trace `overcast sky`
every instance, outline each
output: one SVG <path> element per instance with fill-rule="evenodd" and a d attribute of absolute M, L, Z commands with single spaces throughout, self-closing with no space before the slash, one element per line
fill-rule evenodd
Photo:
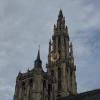
<path fill-rule="evenodd" d="M 27 71 L 28 67 L 30 69 L 34 67 L 34 61 L 36 57 L 38 48 L 38 45 L 40 45 L 41 51 L 41 58 L 43 62 L 43 67 L 47 61 L 48 51 L 48 44 L 49 40 L 53 34 L 53 26 L 56 22 L 59 10 L 62 9 L 64 15 L 66 19 L 66 23 L 68 27 L 71 40 L 73 42 L 74 48 L 75 63 L 77 67 L 77 73 L 76 71 L 77 78 L 78 92 L 82 92 L 85 91 L 100 88 L 100 0 L 0 0 L 0 100 L 13 100 L 13 96 L 14 92 L 16 77 L 19 71 L 23 72 Z"/>

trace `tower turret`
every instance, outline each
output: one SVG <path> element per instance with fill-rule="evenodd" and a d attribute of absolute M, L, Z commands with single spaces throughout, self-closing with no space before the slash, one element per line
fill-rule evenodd
<path fill-rule="evenodd" d="M 50 50 L 48 57 L 48 74 L 52 76 L 52 71 L 53 73 L 54 78 L 55 76 L 56 81 L 55 85 L 56 97 L 60 97 L 67 96 L 71 94 L 75 94 L 77 92 L 76 85 L 75 70 L 73 70 L 74 66 L 74 60 L 73 53 L 72 42 L 70 45 L 70 40 L 68 32 L 68 28 L 65 24 L 65 17 L 63 15 L 62 10 L 60 10 L 59 13 L 57 21 L 57 24 L 54 24 L 54 35 L 52 37 L 52 51 L 50 48 L 49 52 Z M 49 42 L 49 44 L 49 49 L 51 46 Z"/>

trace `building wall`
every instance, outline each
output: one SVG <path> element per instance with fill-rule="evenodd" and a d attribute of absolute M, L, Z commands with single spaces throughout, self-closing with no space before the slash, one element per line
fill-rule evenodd
<path fill-rule="evenodd" d="M 16 80 L 16 84 L 14 98 L 13 100 L 57 100 L 57 98 L 67 96 L 71 94 L 75 94 L 77 93 L 76 78 L 75 74 L 76 68 L 75 64 L 74 66 L 74 61 L 72 44 L 70 44 L 70 41 L 67 26 L 65 26 L 65 19 L 63 15 L 61 9 L 58 16 L 57 24 L 55 25 L 54 26 L 54 34 L 52 37 L 52 41 L 49 42 L 49 52 L 48 57 L 47 72 L 44 72 L 42 68 L 42 62 L 40 58 L 40 51 L 38 51 L 37 59 L 35 61 L 34 68 L 31 70 L 29 70 L 25 73 L 19 73 Z"/>

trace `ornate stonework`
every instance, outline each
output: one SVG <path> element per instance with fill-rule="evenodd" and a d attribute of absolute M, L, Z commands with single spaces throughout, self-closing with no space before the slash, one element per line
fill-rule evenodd
<path fill-rule="evenodd" d="M 50 39 L 49 46 L 48 63 L 47 65 L 46 63 L 47 71 L 48 72 L 44 72 L 42 68 L 42 62 L 40 58 L 40 51 L 38 51 L 37 59 L 35 60 L 34 64 L 34 68 L 31 70 L 29 70 L 25 73 L 21 73 L 20 71 L 16 79 L 16 85 L 15 89 L 14 98 L 13 100 L 56 100 L 61 97 L 72 95 L 76 94 L 77 92 L 76 76 L 75 75 L 76 67 L 74 64 L 74 60 L 72 43 L 70 41 L 68 30 L 67 26 L 65 26 L 65 19 L 63 15 L 61 9 L 58 16 L 57 24 L 55 25 L 54 26 L 54 33 L 52 37 L 52 42 Z"/>

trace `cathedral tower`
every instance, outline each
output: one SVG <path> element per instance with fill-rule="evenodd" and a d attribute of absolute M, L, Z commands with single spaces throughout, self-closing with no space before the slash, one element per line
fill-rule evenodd
<path fill-rule="evenodd" d="M 48 74 L 52 76 L 54 79 L 55 77 L 55 97 L 60 97 L 67 96 L 72 94 L 76 94 L 77 93 L 76 78 L 75 74 L 76 66 L 74 65 L 74 61 L 73 52 L 72 43 L 70 43 L 70 37 L 69 39 L 68 29 L 66 25 L 65 27 L 65 17 L 63 15 L 62 11 L 60 10 L 58 17 L 57 23 L 58 24 L 54 25 L 54 35 L 52 37 L 52 42 L 50 39 L 49 46 L 48 63 Z"/>
<path fill-rule="evenodd" d="M 68 96 L 69 95 L 73 95 L 77 93 L 76 78 L 75 74 L 76 68 L 76 67 L 74 64 L 73 47 L 69 37 L 68 30 L 67 26 L 65 26 L 65 19 L 61 10 L 60 10 L 57 21 L 57 23 L 58 24 L 54 25 L 54 33 L 52 37 L 52 40 L 50 40 L 49 45 L 48 63 L 47 65 L 46 63 L 47 71 L 48 72 L 44 72 L 42 68 L 42 61 L 40 58 L 40 50 L 38 50 L 38 52 L 36 60 L 34 62 L 34 69 L 33 67 L 30 71 L 28 68 L 27 72 L 23 73 L 20 72 L 17 77 L 16 80 L 16 84 L 15 88 L 14 99 L 12 100 L 57 100 L 57 98 L 62 97 Z"/>

